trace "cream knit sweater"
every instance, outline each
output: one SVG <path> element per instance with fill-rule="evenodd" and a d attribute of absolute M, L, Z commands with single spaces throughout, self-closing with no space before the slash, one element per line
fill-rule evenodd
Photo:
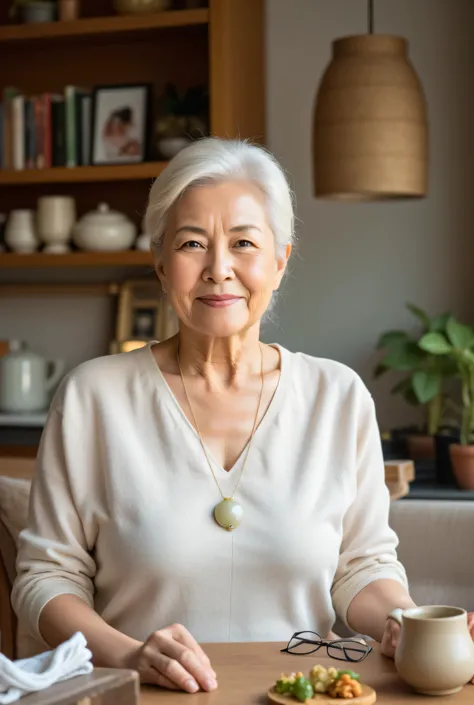
<path fill-rule="evenodd" d="M 148 346 L 137 351 L 95 359 L 79 366 L 64 380 L 53 402 L 41 443 L 36 477 L 33 486 L 28 528 L 22 532 L 13 602 L 19 621 L 23 654 L 46 648 L 37 627 L 44 604 L 59 594 L 70 593 L 81 597 L 113 627 L 141 641 L 153 631 L 175 622 L 183 623 L 200 642 L 287 640 L 295 630 L 311 629 L 325 636 L 330 630 L 337 614 L 344 619 L 352 599 L 371 581 L 387 577 L 406 585 L 405 571 L 396 559 L 397 538 L 388 526 L 389 500 L 373 401 L 357 374 L 339 363 L 290 352 L 280 347 L 282 369 L 276 393 L 256 432 L 243 479 L 235 496 L 244 508 L 243 522 L 234 533 L 224 532 L 211 516 L 219 497 L 196 433 L 169 389 Z M 243 454 L 229 473 L 214 464 L 224 495 L 231 494 L 241 467 Z"/>

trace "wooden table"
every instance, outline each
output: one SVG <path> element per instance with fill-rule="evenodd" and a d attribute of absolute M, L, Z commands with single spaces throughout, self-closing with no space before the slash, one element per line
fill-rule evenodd
<path fill-rule="evenodd" d="M 219 689 L 211 693 L 200 693 L 193 695 L 175 692 L 170 692 L 148 686 L 141 686 L 140 705 L 160 705 L 165 702 L 171 705 L 263 705 L 267 703 L 266 693 L 281 672 L 289 672 L 301 670 L 305 673 L 316 663 L 344 668 L 342 662 L 331 662 L 321 651 L 308 657 L 300 657 L 280 653 L 281 644 L 267 643 L 263 644 L 241 644 L 209 645 L 204 647 L 210 658 L 219 680 Z M 380 655 L 378 646 L 365 661 L 352 668 L 361 674 L 361 680 L 377 690 L 377 702 L 383 705 L 425 705 L 430 702 L 435 705 L 474 705 L 474 685 L 468 685 L 459 693 L 451 696 L 431 697 L 417 695 L 399 679 L 392 661 Z M 351 701 L 335 700 L 335 705 L 342 705 Z M 288 700 L 289 705 L 297 705 L 297 700 Z"/>

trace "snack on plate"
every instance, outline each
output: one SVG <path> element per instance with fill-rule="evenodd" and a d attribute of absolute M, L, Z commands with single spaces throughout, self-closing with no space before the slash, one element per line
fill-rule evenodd
<path fill-rule="evenodd" d="M 343 674 L 339 679 L 332 683 L 327 692 L 330 697 L 336 698 L 349 699 L 357 697 L 362 694 L 362 688 L 360 683 L 357 679 L 351 678 L 350 674 Z"/>
<path fill-rule="evenodd" d="M 275 684 L 274 689 L 277 694 L 290 696 L 301 702 L 305 702 L 318 695 L 326 695 L 332 698 L 347 699 L 352 699 L 362 694 L 362 687 L 359 681 L 359 675 L 350 670 L 338 670 L 333 667 L 327 669 L 323 666 L 318 664 L 313 667 L 309 674 L 309 678 L 305 678 L 302 672 L 295 673 L 288 675 L 282 674 Z"/>

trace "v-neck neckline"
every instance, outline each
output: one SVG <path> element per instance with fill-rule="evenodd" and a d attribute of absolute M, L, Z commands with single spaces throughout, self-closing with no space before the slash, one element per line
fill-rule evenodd
<path fill-rule="evenodd" d="M 264 433 L 266 426 L 270 425 L 280 406 L 280 402 L 287 384 L 289 373 L 290 356 L 285 348 L 273 342 L 270 346 L 276 349 L 280 356 L 280 374 L 278 382 L 269 404 L 256 429 L 253 437 L 254 441 Z M 199 443 L 201 441 L 198 432 L 185 413 L 181 405 L 168 384 L 152 351 L 152 347 L 160 341 L 150 341 L 144 348 L 145 357 L 153 374 L 166 397 L 171 402 L 169 406 L 172 410 L 176 419 L 185 425 Z M 205 445 L 208 456 L 219 473 L 225 477 L 229 477 L 234 474 L 246 455 L 250 440 L 249 440 L 230 469 L 226 470 L 216 459 L 210 449 Z M 203 460 L 206 460 L 203 453 Z"/>

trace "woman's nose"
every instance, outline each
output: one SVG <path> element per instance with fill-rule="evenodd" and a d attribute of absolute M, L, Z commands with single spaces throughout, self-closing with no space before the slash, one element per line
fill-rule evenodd
<path fill-rule="evenodd" d="M 213 248 L 208 251 L 208 260 L 203 275 L 204 280 L 219 283 L 234 278 L 234 274 L 231 254 L 227 248 L 221 247 Z"/>

